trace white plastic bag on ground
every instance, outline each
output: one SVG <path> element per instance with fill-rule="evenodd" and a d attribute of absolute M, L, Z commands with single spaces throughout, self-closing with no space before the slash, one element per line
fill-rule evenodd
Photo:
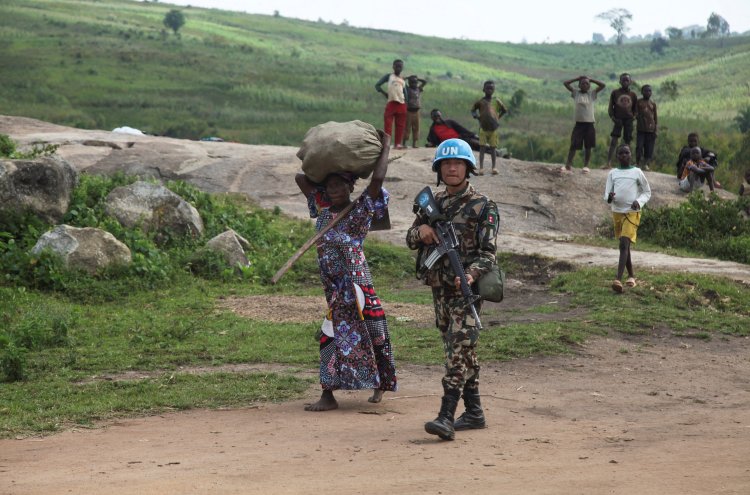
<path fill-rule="evenodd" d="M 320 184 L 328 174 L 339 172 L 351 172 L 361 178 L 366 178 L 371 174 L 382 150 L 382 144 L 377 131 L 371 124 L 356 120 L 348 122 L 328 122 L 311 128 L 306 134 L 296 156 L 302 160 L 302 170 L 309 179 Z"/>
<path fill-rule="evenodd" d="M 122 126 L 114 129 L 111 132 L 121 133 L 135 135 L 144 135 L 144 133 L 138 129 L 126 126 Z"/>

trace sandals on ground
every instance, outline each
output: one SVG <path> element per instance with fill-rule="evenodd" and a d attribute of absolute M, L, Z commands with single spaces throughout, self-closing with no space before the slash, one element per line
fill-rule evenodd
<path fill-rule="evenodd" d="M 637 285 L 634 277 L 629 277 L 626 281 L 626 285 L 629 287 L 634 287 Z"/>
<path fill-rule="evenodd" d="M 620 280 L 614 280 L 611 286 L 614 292 L 621 293 L 623 292 L 623 286 Z"/>

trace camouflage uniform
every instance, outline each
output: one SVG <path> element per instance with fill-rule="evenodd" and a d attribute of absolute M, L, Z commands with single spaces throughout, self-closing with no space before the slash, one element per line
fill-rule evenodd
<path fill-rule="evenodd" d="M 464 388 L 477 390 L 480 367 L 477 358 L 476 349 L 479 333 L 471 314 L 466 308 L 460 289 L 456 289 L 454 281 L 455 276 L 446 255 L 423 276 L 425 284 L 432 287 L 437 326 L 441 332 L 445 353 L 446 374 L 443 378 L 444 390 L 460 391 Z M 458 253 L 467 274 L 471 274 L 475 282 L 490 270 L 495 259 L 498 222 L 498 212 L 496 204 L 485 196 L 476 192 L 472 185 L 468 184 L 466 188 L 455 195 L 450 195 L 444 190 L 434 195 L 441 211 L 453 223 L 459 243 Z M 406 236 L 408 248 L 421 250 L 418 259 L 420 264 L 425 245 L 421 242 L 418 231 L 420 225 L 427 223 L 426 217 L 420 212 Z M 477 313 L 481 309 L 477 303 Z"/>

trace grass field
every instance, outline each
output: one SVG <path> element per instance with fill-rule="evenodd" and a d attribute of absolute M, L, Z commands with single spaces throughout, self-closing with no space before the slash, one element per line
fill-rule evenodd
<path fill-rule="evenodd" d="M 320 322 L 315 315 L 304 323 L 278 323 L 259 316 L 250 318 L 233 313 L 225 303 L 226 299 L 268 294 L 288 298 L 289 303 L 278 311 L 295 314 L 295 296 L 322 295 L 314 250 L 307 252 L 277 286 L 268 283 L 273 273 L 313 232 L 311 224 L 260 209 L 235 196 L 205 194 L 182 182 L 168 185 L 199 210 L 207 230 L 206 239 L 230 227 L 254 242 L 248 254 L 254 265 L 238 273 L 227 266 L 196 270 L 195 241 L 175 238 L 170 245 L 158 246 L 143 232 L 116 227 L 104 211 L 104 199 L 113 188 L 136 179 L 120 176 L 109 178 L 84 175 L 65 220 L 70 225 L 106 228 L 129 246 L 135 258 L 131 267 L 101 272 L 95 276 L 64 270 L 48 256 L 29 254 L 30 247 L 48 226 L 28 221 L 14 223 L 0 217 L 0 437 L 23 436 L 94 424 L 98 420 L 156 413 L 165 410 L 242 406 L 256 402 L 288 400 L 305 392 L 314 380 L 295 371 L 316 369 L 319 349 L 314 337 Z M 746 287 L 725 279 L 686 274 L 652 273 L 640 285 L 615 301 L 606 284 L 612 270 L 588 269 L 559 273 L 548 285 L 539 303 L 518 303 L 508 309 L 507 304 L 485 308 L 480 359 L 485 362 L 569 352 L 572 346 L 594 335 L 648 334 L 655 331 L 687 338 L 708 339 L 750 335 L 750 302 Z M 403 302 L 421 306 L 428 315 L 432 306 L 430 290 L 413 280 L 414 253 L 403 247 L 368 239 L 366 253 L 380 298 L 389 303 Z M 440 337 L 432 322 L 398 318 L 390 313 L 388 323 L 398 363 L 439 365 L 444 357 Z M 499 256 L 509 278 L 533 285 L 538 275 L 550 272 L 550 260 L 506 254 Z M 226 367 L 259 363 L 275 366 L 277 371 L 238 371 Z"/>
<path fill-rule="evenodd" d="M 673 41 L 662 56 L 652 53 L 647 42 L 621 46 L 584 44 L 513 44 L 439 38 L 267 16 L 186 7 L 181 9 L 187 20 L 178 37 L 163 28 L 163 16 L 173 6 L 159 2 L 60 0 L 5 0 L 0 18 L 0 106 L 6 114 L 27 116 L 76 127 L 110 129 L 127 124 L 149 133 L 194 139 L 211 135 L 244 143 L 297 145 L 309 127 L 330 120 L 344 121 L 358 119 L 382 126 L 383 97 L 374 91 L 374 82 L 390 69 L 392 59 L 405 59 L 405 74 L 416 73 L 429 81 L 423 96 L 424 109 L 440 107 L 446 115 L 473 127 L 468 110 L 480 95 L 483 80 L 496 79 L 498 96 L 507 102 L 516 90 L 523 89 L 527 95 L 519 117 L 503 122 L 501 139 L 517 158 L 562 162 L 567 150 L 573 108 L 561 81 L 585 72 L 608 83 L 598 108 L 601 142 L 593 159 L 603 161 L 609 124 L 604 103 L 620 72 L 630 71 L 637 83 L 652 83 L 659 106 L 662 130 L 657 147 L 657 163 L 669 168 L 688 131 L 698 130 L 707 146 L 718 151 L 724 164 L 718 178 L 737 186 L 744 161 L 743 140 L 732 119 L 750 104 L 750 37 Z M 659 85 L 668 79 L 677 82 L 680 95 L 674 100 L 660 94 Z M 423 130 L 430 124 L 424 111 Z"/>

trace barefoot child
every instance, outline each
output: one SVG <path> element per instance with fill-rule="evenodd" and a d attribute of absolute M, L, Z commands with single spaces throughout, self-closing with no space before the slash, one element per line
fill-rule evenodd
<path fill-rule="evenodd" d="M 383 218 L 390 197 L 382 185 L 387 170 L 391 136 L 381 133 L 383 149 L 371 177 L 371 183 L 355 201 L 355 205 L 347 217 L 326 233 L 317 243 L 319 269 L 329 310 L 320 339 L 320 380 L 323 391 L 319 401 L 304 408 L 308 411 L 323 411 L 335 409 L 339 406 L 332 392 L 338 389 L 352 390 L 373 389 L 369 402 L 380 402 L 384 391 L 396 391 L 395 365 L 385 316 L 373 286 L 371 274 L 364 255 L 363 244 L 374 218 Z M 307 198 L 311 216 L 317 219 L 316 230 L 320 231 L 350 204 L 356 176 L 349 173 L 328 174 L 320 188 L 300 172 L 294 179 Z"/>
<path fill-rule="evenodd" d="M 637 113 L 637 96 L 630 88 L 632 81 L 630 74 L 624 73 L 619 76 L 620 88 L 615 89 L 610 95 L 608 113 L 613 123 L 613 127 L 610 137 L 611 137 L 607 163 L 603 168 L 607 169 L 611 168 L 611 164 L 616 147 L 621 135 L 625 144 L 629 146 L 632 140 L 633 128 L 633 123 Z"/>
<path fill-rule="evenodd" d="M 679 183 L 680 190 L 688 193 L 701 188 L 704 182 L 708 183 L 710 191 L 713 192 L 715 188 L 713 175 L 715 169 L 707 161 L 702 158 L 702 149 L 696 146 L 690 150 L 690 159 L 685 163 Z"/>
<path fill-rule="evenodd" d="M 421 95 L 427 82 L 426 80 L 422 79 L 415 75 L 411 75 L 407 78 L 406 95 L 407 111 L 405 132 L 403 145 L 406 147 L 411 133 L 412 147 L 417 149 L 417 142 L 419 138 L 420 122 Z"/>
<path fill-rule="evenodd" d="M 480 122 L 479 143 L 480 141 L 479 168 L 478 175 L 484 175 L 483 165 L 485 153 L 490 153 L 492 166 L 491 173 L 494 175 L 498 174 L 496 167 L 496 152 L 499 142 L 499 120 L 507 113 L 507 109 L 503 103 L 498 98 L 494 96 L 495 89 L 495 85 L 494 81 L 489 80 L 484 82 L 483 87 L 484 97 L 475 102 L 471 110 L 472 116 Z"/>
<path fill-rule="evenodd" d="M 612 170 L 608 173 L 604 194 L 604 198 L 611 206 L 614 224 L 615 238 L 619 240 L 619 259 L 617 277 L 613 282 L 611 288 L 618 293 L 623 293 L 623 285 L 621 281 L 624 270 L 627 269 L 628 275 L 626 283 L 627 287 L 635 287 L 636 283 L 631 258 L 631 243 L 636 243 L 637 231 L 640 221 L 641 209 L 650 198 L 651 194 L 650 186 L 643 172 L 638 168 L 631 165 L 631 151 L 628 145 L 623 144 L 617 148 L 618 168 Z"/>
<path fill-rule="evenodd" d="M 573 160 L 577 150 L 584 149 L 584 163 L 583 172 L 588 173 L 592 150 L 595 146 L 596 141 L 594 105 L 598 95 L 605 87 L 605 83 L 583 75 L 576 78 L 568 80 L 563 83 L 566 89 L 570 92 L 575 104 L 575 125 L 571 135 L 571 142 L 565 166 L 560 172 L 571 172 Z M 590 91 L 592 81 L 597 86 L 594 90 Z M 573 88 L 571 83 L 578 82 L 578 89 Z"/>

